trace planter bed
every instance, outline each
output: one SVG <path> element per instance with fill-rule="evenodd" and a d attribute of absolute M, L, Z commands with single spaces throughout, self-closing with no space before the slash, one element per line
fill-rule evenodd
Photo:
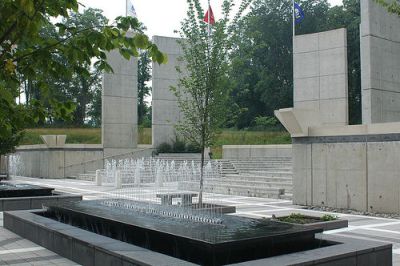
<path fill-rule="evenodd" d="M 143 248 L 103 236 L 35 214 L 37 212 L 43 212 L 42 210 L 4 212 L 4 227 L 16 233 L 63 256 L 83 265 L 94 265 L 98 266 L 107 265 L 123 266 L 132 265 L 194 265 L 192 263 Z M 392 245 L 369 241 L 352 239 L 338 236 L 316 234 L 316 240 L 330 243 L 330 245 L 312 250 L 304 251 L 262 259 L 235 264 L 236 265 L 256 266 L 261 265 L 340 265 L 381 266 L 392 265 Z"/>
<path fill-rule="evenodd" d="M 290 217 L 292 216 L 284 216 L 276 218 L 276 220 L 287 223 L 301 225 L 312 228 L 321 229 L 324 231 L 332 230 L 349 227 L 348 226 L 348 221 L 346 220 L 339 219 L 337 218 L 333 220 L 325 220 L 321 217 L 312 216 L 304 215 L 296 215 L 295 219 Z"/>

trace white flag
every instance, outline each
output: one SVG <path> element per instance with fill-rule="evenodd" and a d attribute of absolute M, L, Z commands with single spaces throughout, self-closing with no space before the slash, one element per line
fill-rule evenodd
<path fill-rule="evenodd" d="M 137 16 L 136 11 L 132 2 L 132 0 L 127 0 L 127 16 L 128 16 L 132 17 L 137 18 Z"/>

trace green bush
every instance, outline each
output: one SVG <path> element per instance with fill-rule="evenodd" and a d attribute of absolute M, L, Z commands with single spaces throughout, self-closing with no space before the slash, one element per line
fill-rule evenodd
<path fill-rule="evenodd" d="M 157 152 L 160 153 L 171 153 L 173 151 L 172 146 L 168 143 L 161 143 L 157 148 Z"/>

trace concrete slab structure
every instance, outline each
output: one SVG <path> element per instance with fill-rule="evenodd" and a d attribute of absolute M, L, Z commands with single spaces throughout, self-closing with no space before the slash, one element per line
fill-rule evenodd
<path fill-rule="evenodd" d="M 396 122 L 400 121 L 400 31 L 400 18 L 396 15 L 390 14 L 381 6 L 372 0 L 361 1 L 361 63 L 362 95 L 362 119 L 364 124 L 391 122 Z"/>
<path fill-rule="evenodd" d="M 400 165 L 398 160 L 400 148 L 400 123 L 384 123 L 371 125 L 351 126 L 332 128 L 310 128 L 310 133 L 308 137 L 293 138 L 293 199 L 294 203 L 304 205 L 327 206 L 337 208 L 386 213 L 400 213 Z"/>
<path fill-rule="evenodd" d="M 107 56 L 107 61 L 113 69 L 115 73 L 105 73 L 103 77 L 102 106 L 102 142 L 104 150 L 104 155 L 107 157 L 127 153 L 137 147 L 137 94 L 137 58 L 132 58 L 128 61 L 120 55 L 118 50 L 110 52 Z"/>
<path fill-rule="evenodd" d="M 296 36 L 294 40 L 294 109 L 312 111 L 319 115 L 319 119 L 312 119 L 312 125 L 319 123 L 322 125 L 348 125 L 348 95 L 347 40 L 347 36 L 346 29 L 338 29 L 330 31 Z"/>
<path fill-rule="evenodd" d="M 179 77 L 176 66 L 182 67 L 182 63 L 178 60 L 182 55 L 182 51 L 178 42 L 178 38 L 163 37 L 159 36 L 154 36 L 153 41 L 158 47 L 162 51 L 168 55 L 168 64 L 159 65 L 153 62 L 152 104 L 152 143 L 155 148 L 162 143 L 172 143 L 175 139 L 176 135 L 175 126 L 182 117 L 181 114 L 176 97 L 170 90 L 170 86 L 177 86 Z"/>

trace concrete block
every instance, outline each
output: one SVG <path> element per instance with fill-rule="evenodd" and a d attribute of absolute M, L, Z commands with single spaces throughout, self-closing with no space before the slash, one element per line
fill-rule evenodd
<path fill-rule="evenodd" d="M 362 105 L 363 123 L 368 124 L 372 123 L 393 122 L 400 121 L 399 115 L 400 108 L 398 104 L 399 97 L 393 93 L 400 93 L 400 77 L 398 67 L 398 63 L 400 59 L 400 31 L 398 30 L 400 26 L 400 19 L 397 15 L 390 14 L 381 6 L 371 0 L 365 0 L 361 5 L 361 53 L 362 85 Z"/>
<path fill-rule="evenodd" d="M 368 209 L 371 211 L 394 213 L 400 213 L 400 166 L 398 162 L 395 158 L 399 158 L 400 142 L 396 141 L 395 142 L 373 143 L 368 143 Z"/>
<path fill-rule="evenodd" d="M 293 204 L 299 204 L 304 205 L 311 204 L 311 177 L 312 179 L 311 170 L 311 145 L 303 144 L 292 144 L 293 150 Z"/>
<path fill-rule="evenodd" d="M 334 143 L 328 145 L 327 160 L 328 164 L 327 169 L 327 180 L 331 181 L 335 181 L 335 185 L 328 183 L 329 191 L 336 191 L 336 207 L 341 208 L 361 210 L 367 210 L 366 202 L 367 192 L 367 157 L 366 150 L 367 148 L 365 143 Z M 331 198 L 328 194 L 328 201 L 329 203 Z"/>
<path fill-rule="evenodd" d="M 315 34 L 300 35 L 296 35 L 294 43 L 294 53 L 296 54 L 301 53 L 305 53 L 314 51 L 318 51 L 319 47 L 319 42 L 318 33 L 313 33 Z"/>
<path fill-rule="evenodd" d="M 328 31 L 321 32 L 317 34 L 318 38 L 318 45 L 319 43 L 318 49 L 321 50 L 325 50 L 339 48 L 347 47 L 347 33 L 345 28 L 340 28 L 342 29 L 339 29 Z"/>
<path fill-rule="evenodd" d="M 105 97 L 104 99 L 102 108 L 103 118 L 106 123 L 119 124 L 137 124 L 137 98 L 119 97 Z"/>
<path fill-rule="evenodd" d="M 328 191 L 327 182 L 327 156 L 328 158 L 327 152 L 328 148 L 326 144 L 312 144 L 312 184 L 311 188 L 312 192 L 312 204 L 319 206 L 324 206 L 328 204 L 327 197 L 327 189 Z"/>
<path fill-rule="evenodd" d="M 137 98 L 137 92 L 135 84 L 137 84 L 137 76 L 135 75 L 117 75 L 109 73 L 105 73 L 104 76 L 103 80 L 103 84 L 104 88 L 106 88 L 103 94 L 105 96 L 111 96 L 130 97 Z"/>
<path fill-rule="evenodd" d="M 137 125 L 133 124 L 103 124 L 103 130 L 102 135 L 104 148 L 119 148 L 123 149 L 130 148 L 136 148 L 137 144 L 135 140 L 137 140 Z"/>
<path fill-rule="evenodd" d="M 321 76 L 334 75 L 343 74 L 347 74 L 347 49 L 344 47 L 339 47 L 341 48 L 337 48 L 326 50 L 321 50 L 319 53 L 319 75 Z"/>
<path fill-rule="evenodd" d="M 320 109 L 321 121 L 323 121 L 323 124 L 329 125 L 342 126 L 348 125 L 348 99 L 346 98 L 335 98 L 337 99 L 321 100 L 320 101 Z"/>
<path fill-rule="evenodd" d="M 152 104 L 154 110 L 152 113 L 152 123 L 155 124 L 161 124 L 172 125 L 172 126 L 176 125 L 176 123 L 182 119 L 182 115 L 180 112 L 177 101 L 159 100 L 157 100 L 153 99 Z"/>
<path fill-rule="evenodd" d="M 294 91 L 294 97 L 296 102 L 308 101 L 313 100 L 318 100 L 320 96 L 320 79 L 317 77 L 312 77 L 308 78 L 299 78 L 294 80 L 294 87 L 296 88 Z"/>
<path fill-rule="evenodd" d="M 319 76 L 319 53 L 320 52 L 317 51 L 313 52 L 297 54 L 294 54 L 294 79 L 317 77 Z"/>
<path fill-rule="evenodd" d="M 320 96 L 319 94 L 320 99 L 327 99 L 346 98 L 347 100 L 348 90 L 348 75 L 346 74 L 337 74 L 339 75 L 335 75 L 321 76 L 319 79 L 320 85 L 319 90 L 320 88 Z"/>

